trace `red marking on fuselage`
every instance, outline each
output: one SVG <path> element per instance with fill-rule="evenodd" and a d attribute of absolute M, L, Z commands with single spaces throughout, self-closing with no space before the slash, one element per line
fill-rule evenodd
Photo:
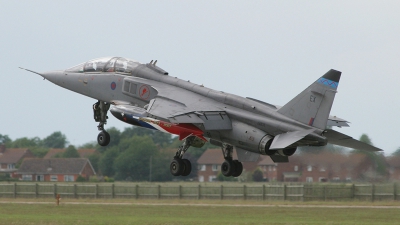
<path fill-rule="evenodd" d="M 150 120 L 146 118 L 145 120 L 143 117 L 142 121 L 144 121 L 151 124 L 151 123 L 155 124 L 159 126 L 167 132 L 173 134 L 178 135 L 180 140 L 187 138 L 189 136 L 195 136 L 205 141 L 207 141 L 208 140 L 203 137 L 204 132 L 200 129 L 192 124 L 176 124 L 158 120 Z"/>
<path fill-rule="evenodd" d="M 147 90 L 146 88 L 142 90 L 141 96 L 142 98 L 145 93 L 146 95 Z"/>
<path fill-rule="evenodd" d="M 139 89 L 139 95 L 141 99 L 147 100 L 150 96 L 150 92 L 151 92 L 150 88 L 146 85 L 142 85 Z"/>
<path fill-rule="evenodd" d="M 312 124 L 313 126 L 314 118 L 310 118 L 309 124 L 307 124 L 311 126 Z"/>

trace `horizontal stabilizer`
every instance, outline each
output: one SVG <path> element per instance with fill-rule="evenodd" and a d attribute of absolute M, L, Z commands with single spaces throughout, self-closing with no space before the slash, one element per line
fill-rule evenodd
<path fill-rule="evenodd" d="M 289 156 L 274 155 L 272 155 L 270 156 L 272 160 L 276 163 L 284 163 L 289 162 L 288 157 Z"/>
<path fill-rule="evenodd" d="M 269 149 L 272 150 L 283 149 L 298 141 L 302 139 L 306 136 L 314 131 L 314 129 L 308 129 L 310 130 L 306 130 L 290 132 L 280 134 L 274 137 L 273 141 Z"/>
<path fill-rule="evenodd" d="M 338 145 L 346 147 L 360 150 L 373 151 L 382 151 L 382 149 L 380 149 L 360 141 L 356 140 L 351 137 L 336 131 L 334 130 L 328 129 L 324 131 L 324 136 L 328 138 L 328 142 L 335 145 Z"/>
<path fill-rule="evenodd" d="M 327 123 L 327 126 L 331 126 L 332 128 L 332 126 L 343 127 L 349 127 L 349 122 L 343 119 L 339 118 L 335 116 L 329 116 Z"/>

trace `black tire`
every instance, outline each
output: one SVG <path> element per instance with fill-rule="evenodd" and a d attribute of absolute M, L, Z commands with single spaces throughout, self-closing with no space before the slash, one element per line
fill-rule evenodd
<path fill-rule="evenodd" d="M 107 146 L 110 142 L 110 137 L 109 133 L 105 131 L 101 131 L 98 135 L 97 138 L 98 144 L 101 146 Z"/>
<path fill-rule="evenodd" d="M 233 160 L 233 162 L 235 166 L 235 170 L 232 175 L 233 177 L 237 177 L 240 176 L 243 170 L 243 166 L 242 163 L 237 160 Z"/>
<path fill-rule="evenodd" d="M 183 161 L 181 160 L 183 159 L 176 158 L 174 159 L 173 159 L 170 165 L 170 171 L 173 176 L 178 176 L 182 175 L 182 174 L 184 170 L 185 165 Z"/>
<path fill-rule="evenodd" d="M 182 161 L 184 165 L 184 170 L 182 174 L 182 176 L 188 176 L 191 172 L 192 168 L 191 166 L 191 162 L 187 159 L 182 159 Z"/>
<path fill-rule="evenodd" d="M 227 177 L 232 176 L 233 173 L 235 169 L 235 166 L 232 160 L 226 160 L 222 163 L 221 168 L 221 173 L 225 176 Z"/>

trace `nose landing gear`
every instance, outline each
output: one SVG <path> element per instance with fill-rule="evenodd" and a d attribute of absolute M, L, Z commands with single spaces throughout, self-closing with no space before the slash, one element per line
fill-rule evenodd
<path fill-rule="evenodd" d="M 98 128 L 101 132 L 98 134 L 97 138 L 98 144 L 102 146 L 106 146 L 109 144 L 110 140 L 110 136 L 108 132 L 104 129 L 104 125 L 107 123 L 107 119 L 108 119 L 107 113 L 110 107 L 110 104 L 106 102 L 98 101 L 93 106 L 94 120 L 99 123 Z"/>
<path fill-rule="evenodd" d="M 109 133 L 104 130 L 102 131 L 98 134 L 97 139 L 98 144 L 102 146 L 106 146 L 108 145 L 110 141 L 110 137 Z"/>

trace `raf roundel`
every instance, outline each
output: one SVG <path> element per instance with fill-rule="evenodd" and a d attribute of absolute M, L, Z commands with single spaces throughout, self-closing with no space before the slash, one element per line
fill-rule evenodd
<path fill-rule="evenodd" d="M 142 85 L 139 90 L 139 95 L 141 99 L 147 100 L 149 98 L 150 94 L 150 88 L 146 85 Z"/>
<path fill-rule="evenodd" d="M 114 90 L 116 89 L 116 84 L 117 83 L 113 82 L 111 84 L 111 89 Z"/>

